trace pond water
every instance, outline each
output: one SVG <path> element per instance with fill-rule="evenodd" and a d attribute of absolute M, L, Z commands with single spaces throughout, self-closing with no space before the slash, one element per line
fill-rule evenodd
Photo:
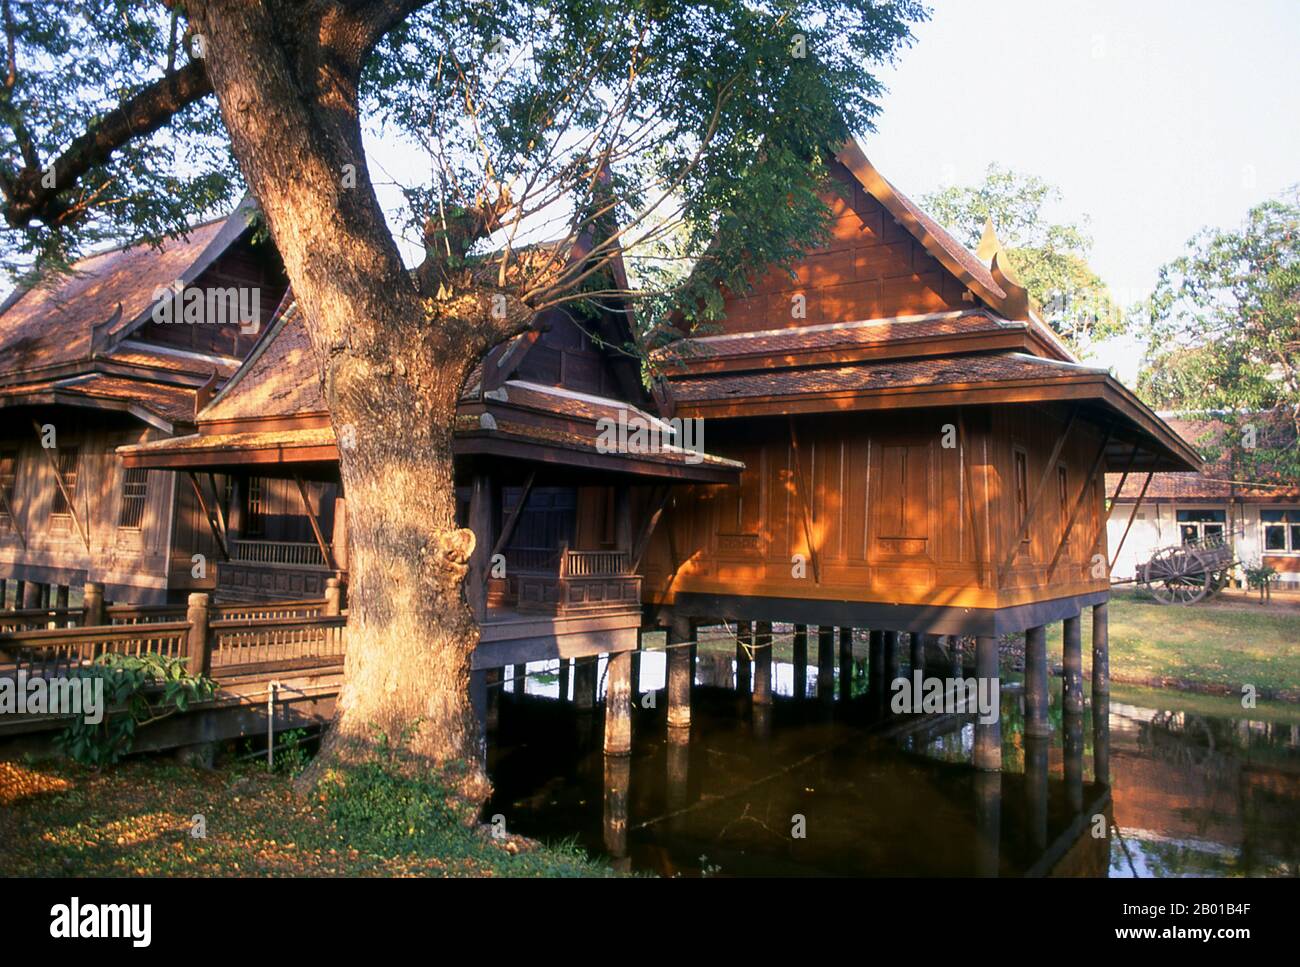
<path fill-rule="evenodd" d="M 621 869 L 667 875 L 1088 875 L 1092 876 L 1295 875 L 1300 869 L 1300 729 L 1292 725 L 1162 709 L 1144 693 L 1145 706 L 1112 699 L 1100 729 L 1090 699 L 1081 720 L 1060 713 L 1060 679 L 1053 679 L 1052 738 L 1024 737 L 1021 694 L 1013 686 L 1002 693 L 1003 771 L 983 773 L 971 768 L 975 726 L 970 716 L 892 715 L 869 687 L 863 662 L 818 685 L 816 666 L 807 668 L 798 698 L 794 666 L 774 661 L 772 706 L 757 706 L 734 689 L 734 664 L 729 656 L 699 655 L 689 734 L 667 728 L 663 653 L 641 653 L 632 756 L 608 758 L 601 752 L 603 713 L 559 700 L 559 680 L 542 664 L 531 665 L 521 694 L 507 680 L 500 689 L 487 763 L 496 790 L 483 815 L 514 832 L 550 841 L 573 839 Z M 1110 786 L 1094 781 L 1100 751 L 1101 769 L 1109 768 Z"/>

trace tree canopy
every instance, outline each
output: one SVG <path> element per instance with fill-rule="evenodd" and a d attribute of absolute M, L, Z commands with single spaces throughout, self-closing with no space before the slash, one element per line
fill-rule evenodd
<path fill-rule="evenodd" d="M 1041 311 L 1046 322 L 1065 340 L 1077 348 L 1118 333 L 1122 324 L 1122 313 L 1102 280 L 1086 262 L 1093 243 L 1081 224 L 1051 222 L 1045 209 L 1062 197 L 1059 189 L 1037 177 L 990 164 L 981 184 L 973 186 L 952 186 L 924 197 L 923 206 L 972 250 L 977 246 L 990 219 L 1017 275 Z"/>
<path fill-rule="evenodd" d="M 1243 472 L 1258 481 L 1293 479 L 1300 474 L 1300 450 L 1296 447 L 1300 420 L 1300 192 L 1294 190 L 1253 207 L 1238 230 L 1205 229 L 1189 240 L 1185 253 L 1162 267 L 1142 328 L 1147 344 L 1146 358 L 1139 389 L 1153 405 L 1214 414 L 1231 429 L 1226 438 Z"/>

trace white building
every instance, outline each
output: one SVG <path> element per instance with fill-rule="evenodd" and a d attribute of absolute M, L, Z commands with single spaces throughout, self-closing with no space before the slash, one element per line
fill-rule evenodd
<path fill-rule="evenodd" d="M 1154 473 L 1143 496 L 1146 473 L 1129 475 L 1111 513 L 1108 526 L 1108 543 L 1112 557 L 1120 550 L 1111 572 L 1114 580 L 1131 579 L 1156 550 L 1194 540 L 1222 537 L 1233 546 L 1236 560 L 1249 567 L 1264 563 L 1274 568 L 1283 587 L 1300 588 L 1300 480 L 1289 486 L 1255 484 L 1241 479 L 1226 458 L 1207 465 L 1201 473 Z M 1168 424 L 1199 449 L 1205 446 L 1222 426 L 1211 421 L 1179 419 L 1162 414 Z M 1108 493 L 1113 494 L 1120 481 L 1119 473 L 1107 476 Z M 1233 576 L 1244 582 L 1244 571 L 1239 566 Z M 1142 496 L 1135 514 L 1131 513 Z"/>

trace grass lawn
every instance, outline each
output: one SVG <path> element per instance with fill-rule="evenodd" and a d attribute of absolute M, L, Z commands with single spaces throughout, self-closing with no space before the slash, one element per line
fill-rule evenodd
<path fill-rule="evenodd" d="M 1259 696 L 1300 701 L 1300 609 L 1285 605 L 1265 607 L 1242 600 L 1213 601 L 1190 606 L 1163 606 L 1130 594 L 1113 596 L 1109 608 L 1111 676 L 1116 683 L 1224 688 L 1238 693 L 1242 684 L 1254 685 Z M 1084 609 L 1083 630 L 1085 675 L 1090 673 L 1091 609 Z M 1061 641 L 1061 623 L 1049 627 L 1049 653 L 1059 660 Z"/>
<path fill-rule="evenodd" d="M 289 876 L 293 875 L 400 876 L 610 876 L 610 867 L 590 861 L 576 846 L 548 847 L 513 835 L 495 839 L 482 827 L 468 828 L 454 821 L 443 821 L 407 798 L 380 790 L 386 805 L 396 802 L 402 813 L 373 809 L 376 823 L 399 817 L 404 837 L 358 835 L 350 831 L 376 800 L 372 797 L 340 817 L 320 795 L 310 799 L 294 795 L 289 777 L 246 762 L 210 771 L 156 758 L 141 758 L 98 772 L 57 761 L 37 764 L 0 761 L 0 876 Z M 206 837 L 191 836 L 196 816 L 203 816 Z"/>

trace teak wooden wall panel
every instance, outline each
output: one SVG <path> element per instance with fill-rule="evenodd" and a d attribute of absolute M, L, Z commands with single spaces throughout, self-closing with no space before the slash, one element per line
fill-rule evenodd
<path fill-rule="evenodd" d="M 969 308 L 964 289 L 875 199 L 865 193 L 843 166 L 833 162 L 831 171 L 834 187 L 822 195 L 832 211 L 826 243 L 811 250 L 791 268 L 773 270 L 744 295 L 726 298 L 724 330 L 734 332 L 774 329 Z"/>
<path fill-rule="evenodd" d="M 883 416 L 834 414 L 795 423 L 801 474 L 797 472 L 786 419 L 713 422 L 710 450 L 746 462 L 739 486 L 682 488 L 664 523 L 672 532 L 677 568 L 674 574 L 665 533 L 657 534 L 645 564 L 647 597 L 665 602 L 667 589 L 705 593 L 981 607 L 1003 606 L 1105 589 L 1108 581 L 1090 577 L 1089 567 L 1102 516 L 1101 471 L 1094 476 L 1065 552 L 1050 582 L 1046 573 L 1069 511 L 1057 497 L 1054 478 L 1030 528 L 1026 549 L 997 588 L 999 566 L 1018 523 L 1014 489 L 1010 486 L 1015 446 L 1028 452 L 1030 489 L 1035 487 L 1064 421 L 1057 410 L 1003 407 L 990 411 L 920 410 Z M 1096 428 L 1080 421 L 1058 460 L 1067 468 L 1070 505 L 1101 440 Z M 811 551 L 806 536 L 801 481 L 806 491 Z M 796 577 L 795 554 L 807 560 L 806 576 Z M 763 513 L 756 521 L 744 511 L 756 501 Z M 965 440 L 954 430 L 965 420 Z"/>

